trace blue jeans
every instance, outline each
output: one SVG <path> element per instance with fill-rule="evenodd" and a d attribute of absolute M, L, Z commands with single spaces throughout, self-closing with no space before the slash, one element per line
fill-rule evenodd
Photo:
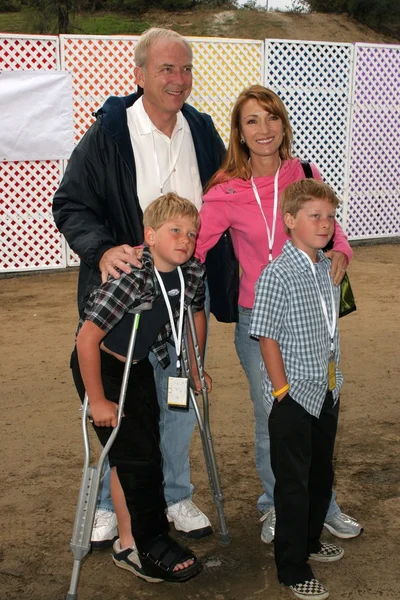
<path fill-rule="evenodd" d="M 110 485 L 110 467 L 108 457 L 106 457 L 103 468 L 103 475 L 100 484 L 97 502 L 97 508 L 105 510 L 114 512 L 111 496 Z"/>
<path fill-rule="evenodd" d="M 264 512 L 274 505 L 273 496 L 275 481 L 271 466 L 270 455 L 270 441 L 268 427 L 268 416 L 263 398 L 262 383 L 264 375 L 260 367 L 262 360 L 259 343 L 248 334 L 252 310 L 239 306 L 239 321 L 236 326 L 235 333 L 235 346 L 241 365 L 244 370 L 250 386 L 250 394 L 253 404 L 255 424 L 255 459 L 257 471 L 263 486 L 264 492 L 257 501 L 257 509 Z M 336 502 L 336 496 L 333 491 L 327 515 L 328 518 L 341 511 Z"/>
<path fill-rule="evenodd" d="M 167 343 L 171 364 L 164 370 L 159 364 L 154 354 L 150 351 L 149 358 L 153 366 L 158 400 L 160 409 L 160 443 L 163 460 L 164 490 L 165 499 L 168 506 L 192 497 L 194 487 L 190 481 L 190 469 L 189 452 L 191 440 L 196 422 L 195 412 L 190 403 L 189 411 L 170 410 L 167 405 L 167 394 L 168 376 L 176 376 L 176 354 L 174 345 Z M 110 472 L 108 460 L 106 459 L 96 507 L 113 511 L 110 488 Z M 208 323 L 210 304 L 208 287 L 206 283 L 206 294 L 205 309 Z"/>

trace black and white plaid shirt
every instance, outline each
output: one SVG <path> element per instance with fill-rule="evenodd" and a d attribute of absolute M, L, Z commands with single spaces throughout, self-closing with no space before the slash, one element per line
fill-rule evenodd
<path fill-rule="evenodd" d="M 328 363 L 331 341 L 311 267 L 305 255 L 288 240 L 280 256 L 271 263 L 262 273 L 256 284 L 256 297 L 249 332 L 251 336 L 275 339 L 279 344 L 283 359 L 287 380 L 290 385 L 289 395 L 313 416 L 319 416 L 328 388 Z M 332 286 L 338 314 L 340 288 L 332 284 L 329 274 L 331 263 L 323 252 L 318 250 L 318 261 L 314 266 L 319 288 L 327 306 L 331 307 L 331 288 Z M 334 402 L 338 399 L 343 377 L 338 368 L 340 354 L 338 328 L 337 323 L 334 335 L 334 352 L 336 368 L 336 388 L 332 391 Z M 265 375 L 263 390 L 268 412 L 270 412 L 274 399 L 272 395 L 272 385 L 262 364 Z"/>
<path fill-rule="evenodd" d="M 84 316 L 79 323 L 77 333 L 85 320 L 90 320 L 106 333 L 110 332 L 129 310 L 145 302 L 153 303 L 162 293 L 154 271 L 153 259 L 149 249 L 145 247 L 142 258 L 142 268 L 138 269 L 131 264 L 132 272 L 128 274 L 122 273 L 118 280 L 111 277 L 92 292 L 84 310 Z M 192 258 L 181 267 L 185 283 L 185 309 L 190 304 L 194 313 L 203 310 L 205 297 L 205 269 L 197 259 Z M 166 343 L 171 334 L 171 326 L 169 320 L 158 334 L 151 349 L 164 369 L 170 362 Z M 173 313 L 174 320 L 179 319 L 179 302 Z"/>

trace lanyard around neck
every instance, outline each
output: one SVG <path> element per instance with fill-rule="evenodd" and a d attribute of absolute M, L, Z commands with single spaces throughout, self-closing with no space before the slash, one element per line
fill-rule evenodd
<path fill-rule="evenodd" d="M 179 356 L 180 358 L 182 340 L 183 330 L 184 308 L 185 285 L 183 275 L 180 267 L 178 265 L 177 269 L 179 276 L 181 288 L 180 297 L 180 310 L 177 329 L 175 327 L 171 306 L 163 281 L 156 267 L 154 269 L 157 278 L 164 298 L 168 313 L 177 356 L 177 369 L 180 369 L 180 363 Z"/>
<path fill-rule="evenodd" d="M 319 295 L 321 305 L 327 326 L 331 341 L 331 351 L 335 350 L 334 349 L 334 344 L 333 340 L 337 324 L 336 313 L 336 307 L 333 292 L 333 287 L 328 271 L 327 275 L 329 283 L 329 287 L 331 294 L 331 321 L 329 320 L 327 307 L 318 284 L 316 273 L 315 266 L 310 257 L 304 251 L 300 250 L 308 260 L 310 264 L 312 272 L 314 277 L 315 285 Z"/>
<path fill-rule="evenodd" d="M 264 212 L 262 206 L 260 197 L 258 191 L 257 187 L 252 174 L 251 179 L 251 183 L 254 195 L 264 220 L 267 234 L 269 251 L 269 262 L 272 262 L 273 258 L 272 254 L 275 236 L 277 215 L 278 201 L 278 195 L 279 173 L 281 165 L 281 161 L 279 158 L 279 165 L 274 177 L 274 200 L 273 211 L 272 232 L 270 229 Z"/>
<path fill-rule="evenodd" d="M 157 180 L 159 184 L 160 194 L 163 194 L 163 190 L 166 183 L 171 176 L 175 169 L 182 149 L 184 138 L 184 123 L 177 134 L 181 137 L 178 142 L 176 157 L 173 163 L 172 168 L 170 168 L 169 172 L 166 178 L 162 181 L 161 175 L 160 166 L 158 158 L 154 136 L 154 126 L 150 121 L 151 125 L 151 133 L 153 145 L 153 149 L 154 159 L 157 177 Z M 171 138 L 171 144 L 173 143 Z"/>

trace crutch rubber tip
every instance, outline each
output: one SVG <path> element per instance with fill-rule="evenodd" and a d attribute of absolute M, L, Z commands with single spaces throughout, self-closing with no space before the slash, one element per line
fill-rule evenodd
<path fill-rule="evenodd" d="M 232 538 L 231 537 L 228 533 L 224 534 L 221 534 L 220 537 L 220 543 L 222 546 L 226 546 L 230 544 Z"/>
<path fill-rule="evenodd" d="M 66 593 L 68 594 L 65 596 L 65 600 L 77 600 L 78 598 L 77 594 Z"/>

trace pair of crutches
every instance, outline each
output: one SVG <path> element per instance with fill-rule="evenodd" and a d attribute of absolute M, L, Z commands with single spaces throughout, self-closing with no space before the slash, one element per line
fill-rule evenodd
<path fill-rule="evenodd" d="M 152 308 L 151 303 L 144 303 L 131 311 L 135 316 L 129 343 L 119 399 L 117 419 L 117 424 L 103 449 L 96 465 L 91 466 L 90 449 L 88 430 L 88 419 L 90 415 L 88 396 L 85 394 L 82 410 L 82 424 L 85 454 L 82 479 L 72 537 L 70 544 L 74 559 L 69 591 L 66 596 L 66 600 L 77 600 L 77 594 L 81 565 L 84 558 L 90 550 L 90 543 L 102 470 L 105 459 L 118 433 L 121 423 L 127 387 L 133 358 L 134 350 L 141 313 Z M 226 525 L 223 506 L 223 499 L 210 428 L 209 421 L 209 409 L 208 396 L 203 367 L 194 322 L 192 310 L 189 305 L 187 312 L 189 327 L 194 349 L 196 364 L 202 388 L 203 410 L 199 408 L 195 393 L 190 385 L 190 399 L 194 408 L 199 428 L 212 495 L 217 509 L 220 531 L 220 541 L 223 546 L 229 544 L 230 538 Z M 183 338 L 182 349 L 183 375 L 189 378 L 190 374 L 188 352 L 186 342 Z"/>

